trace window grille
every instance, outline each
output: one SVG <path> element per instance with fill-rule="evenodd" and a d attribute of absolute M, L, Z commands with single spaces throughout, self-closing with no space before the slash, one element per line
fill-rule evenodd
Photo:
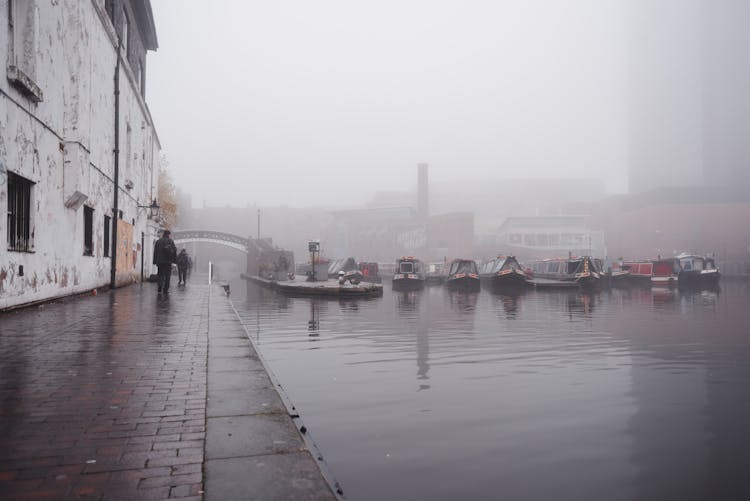
<path fill-rule="evenodd" d="M 33 235 L 31 229 L 31 201 L 33 182 L 13 173 L 7 172 L 8 188 L 7 223 L 7 243 L 9 251 L 29 252 L 33 250 Z"/>

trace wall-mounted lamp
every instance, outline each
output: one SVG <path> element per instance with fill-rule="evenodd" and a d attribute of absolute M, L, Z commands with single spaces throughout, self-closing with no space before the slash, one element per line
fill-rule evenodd
<path fill-rule="evenodd" d="M 143 205 L 145 206 L 138 205 L 137 207 L 140 209 L 148 209 L 149 213 L 149 219 L 155 219 L 159 214 L 160 207 L 157 202 L 154 198 L 152 202 L 150 205 Z"/>

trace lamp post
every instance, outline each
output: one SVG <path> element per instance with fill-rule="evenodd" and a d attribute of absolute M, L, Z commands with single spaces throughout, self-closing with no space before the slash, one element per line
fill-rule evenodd
<path fill-rule="evenodd" d="M 160 207 L 154 198 L 150 205 L 138 205 L 137 207 L 140 209 L 148 209 L 149 214 L 148 217 L 150 219 L 155 219 L 159 215 Z"/>

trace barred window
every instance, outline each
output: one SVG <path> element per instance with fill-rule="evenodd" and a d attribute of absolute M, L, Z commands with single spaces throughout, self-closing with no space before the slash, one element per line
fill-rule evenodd
<path fill-rule="evenodd" d="M 94 211 L 93 208 L 86 206 L 83 207 L 84 225 L 84 249 L 83 254 L 87 256 L 93 256 L 93 215 Z"/>
<path fill-rule="evenodd" d="M 33 250 L 33 235 L 31 229 L 31 201 L 33 182 L 13 173 L 7 172 L 8 187 L 7 226 L 7 243 L 9 251 L 29 252 Z"/>

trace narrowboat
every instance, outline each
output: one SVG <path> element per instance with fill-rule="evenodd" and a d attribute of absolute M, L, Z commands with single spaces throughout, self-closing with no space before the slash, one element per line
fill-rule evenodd
<path fill-rule="evenodd" d="M 499 255 L 499 256 L 486 262 L 481 266 L 479 275 L 481 282 L 494 288 L 499 289 L 507 289 L 524 288 L 530 285 L 529 278 L 526 272 L 514 256 L 507 256 Z"/>
<path fill-rule="evenodd" d="M 446 280 L 446 285 L 453 288 L 471 290 L 479 290 L 480 286 L 479 276 L 477 266 L 475 261 L 466 259 L 454 259 L 450 264 Z"/>
<path fill-rule="evenodd" d="M 635 284 L 657 286 L 676 286 L 678 283 L 680 271 L 681 270 L 679 260 L 672 258 L 659 258 L 655 260 L 624 261 L 621 268 L 628 273 L 628 282 Z"/>
<path fill-rule="evenodd" d="M 382 281 L 379 272 L 379 266 L 377 262 L 359 262 L 358 264 L 359 270 L 362 274 L 362 280 L 366 282 L 377 283 L 381 283 Z"/>
<path fill-rule="evenodd" d="M 395 272 L 392 279 L 392 286 L 394 290 L 413 290 L 423 288 L 425 284 L 424 264 L 419 260 L 411 256 L 405 256 L 396 260 Z"/>
<path fill-rule="evenodd" d="M 632 278 L 629 270 L 624 269 L 621 262 L 616 262 L 611 264 L 611 265 L 604 274 L 608 282 L 608 285 L 612 287 L 629 287 L 632 283 Z"/>
<path fill-rule="evenodd" d="M 720 277 L 719 269 L 717 268 L 713 257 L 704 256 L 685 253 L 681 253 L 675 257 L 679 261 L 680 267 L 678 278 L 678 284 L 681 286 L 714 286 L 718 284 Z"/>
<path fill-rule="evenodd" d="M 580 257 L 556 258 L 537 261 L 529 263 L 532 275 L 531 282 L 535 287 L 581 287 L 586 288 L 598 286 L 603 275 L 602 264 L 601 260 L 588 256 Z"/>

